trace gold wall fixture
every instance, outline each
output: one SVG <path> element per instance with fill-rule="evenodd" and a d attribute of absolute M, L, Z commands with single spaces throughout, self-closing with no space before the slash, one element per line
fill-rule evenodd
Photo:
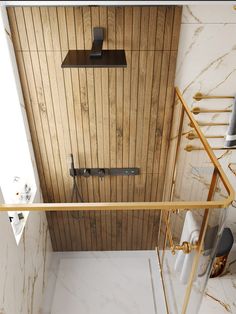
<path fill-rule="evenodd" d="M 185 150 L 188 152 L 203 150 L 204 152 L 204 148 L 203 147 L 199 147 L 190 145 L 186 145 Z M 236 149 L 236 147 L 229 147 L 231 148 L 225 147 L 211 147 L 212 150 L 232 150 Z"/>
<path fill-rule="evenodd" d="M 193 96 L 193 100 L 194 99 L 197 101 L 199 101 L 203 99 L 233 99 L 236 97 L 232 96 L 221 96 L 209 95 L 205 95 L 199 92 L 197 93 Z"/>
<path fill-rule="evenodd" d="M 221 113 L 232 112 L 232 110 L 228 109 L 203 109 L 199 107 L 194 107 L 191 112 L 196 115 L 202 113 Z"/>
<path fill-rule="evenodd" d="M 176 253 L 176 249 L 177 251 L 181 250 L 184 252 L 182 253 L 188 254 L 192 252 L 193 250 L 198 248 L 198 244 L 197 243 L 193 244 L 189 242 L 185 241 L 183 241 L 181 245 L 175 245 L 174 242 L 171 230 L 170 223 L 170 212 L 168 212 L 166 216 L 166 213 L 163 213 L 164 222 L 166 229 L 165 235 L 166 233 L 166 235 L 164 243 L 163 251 L 165 251 L 167 243 L 166 239 L 168 238 L 172 255 L 175 255 Z M 164 258 L 164 255 L 163 256 Z"/>
<path fill-rule="evenodd" d="M 229 125 L 229 123 L 213 122 L 203 122 L 197 121 L 198 126 L 225 126 Z M 188 125 L 191 127 L 193 127 L 193 125 L 191 121 Z"/>
<path fill-rule="evenodd" d="M 187 139 L 191 140 L 198 139 L 197 133 L 196 135 L 195 133 L 191 131 L 192 132 L 189 132 L 186 136 Z M 206 139 L 207 138 L 211 139 L 216 138 L 224 138 L 224 136 L 222 135 L 204 135 Z"/>
<path fill-rule="evenodd" d="M 185 241 L 180 245 L 175 245 L 172 249 L 171 247 L 172 253 L 174 256 L 175 254 L 175 250 L 181 250 L 184 252 L 182 253 L 188 254 L 192 252 L 193 250 L 198 248 L 198 245 L 197 244 L 193 244 L 189 242 Z"/>

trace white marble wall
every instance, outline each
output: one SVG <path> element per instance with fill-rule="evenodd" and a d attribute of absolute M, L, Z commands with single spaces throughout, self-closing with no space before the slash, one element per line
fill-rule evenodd
<path fill-rule="evenodd" d="M 0 212 L 0 294 L 0 314 L 39 314 L 41 310 L 43 296 L 47 282 L 48 272 L 52 249 L 48 227 L 45 214 L 40 212 L 33 212 L 29 215 L 22 237 L 18 246 L 17 246 L 8 217 L 7 212 Z"/>
<path fill-rule="evenodd" d="M 44 212 L 31 212 L 28 217 L 23 233 L 18 246 L 17 246 L 7 212 L 0 211 L 0 306 L 0 314 L 39 314 L 41 310 L 43 296 L 45 289 L 48 276 L 48 271 L 52 250 L 50 237 L 46 217 Z M 11 36 L 8 36 L 9 50 L 11 54 L 11 59 L 15 73 L 16 85 L 17 85 L 13 92 L 18 94 L 23 120 L 27 141 L 29 151 L 28 155 L 29 163 L 24 167 L 20 164 L 21 169 L 32 166 L 34 178 L 37 186 L 37 193 L 34 201 L 38 203 L 42 201 L 40 188 L 37 171 L 27 119 L 25 111 L 23 98 L 19 82 L 13 47 L 11 41 Z M 1 27 L 4 27 L 6 33 L 10 34 L 5 7 L 0 7 L 0 13 L 4 23 L 1 23 Z M 5 105 L 12 105 L 11 100 L 6 96 L 4 100 Z M 17 162 L 19 155 L 17 152 L 13 155 L 15 159 L 13 162 Z M 0 192 L 0 204 L 4 203 L 2 194 Z M 4 94 L 1 89 L 1 104 L 3 103 L 2 99 Z M 7 131 L 0 135 L 7 137 Z M 9 121 L 9 126 L 14 127 L 11 123 L 13 121 Z M 8 75 L 8 80 L 12 77 Z M 3 149 L 5 153 L 9 151 Z M 3 52 L 0 56 L 3 57 Z M 31 158 L 32 165 L 30 163 Z"/>
<path fill-rule="evenodd" d="M 6 8 L 3 4 L 0 8 L 0 40 L 1 44 L 0 59 L 0 66 L 1 70 L 0 75 L 1 97 L 0 124 L 0 139 L 2 151 L 0 158 L 0 170 L 1 174 L 0 181 L 4 198 L 6 203 L 15 203 L 14 198 L 15 194 L 13 182 L 15 177 L 19 177 L 24 184 L 30 185 L 32 190 L 36 189 L 36 193 L 34 202 L 42 202 L 42 196 L 36 162 L 28 122 L 21 85 L 15 55 L 10 28 Z"/>
<path fill-rule="evenodd" d="M 229 95 L 236 96 L 236 13 L 232 5 L 214 5 L 200 5 L 184 6 L 183 12 L 177 66 L 176 84 L 183 93 L 185 99 L 191 108 L 196 106 L 205 109 L 231 109 L 234 100 L 205 100 L 198 102 L 194 101 L 193 97 L 196 92 L 212 95 Z M 183 135 L 181 148 L 180 159 L 179 175 L 177 179 L 174 197 L 177 200 L 185 200 L 187 195 L 189 199 L 200 199 L 206 197 L 210 178 L 210 173 L 209 162 L 201 151 L 187 153 L 184 149 L 185 145 L 201 146 L 198 140 L 189 140 Z M 227 151 L 214 151 L 232 184 L 236 189 L 236 176 L 229 168 L 229 163 L 236 171 L 236 150 Z M 210 113 L 196 115 L 196 120 L 203 122 L 229 122 L 230 113 Z M 225 135 L 227 130 L 227 126 L 202 127 L 203 134 L 214 135 Z M 236 237 L 236 208 L 230 207 L 227 225 L 231 227 Z M 208 141 L 212 147 L 219 147 L 224 146 L 224 139 L 212 139 Z M 185 122 L 184 131 L 187 132 L 191 129 Z"/>

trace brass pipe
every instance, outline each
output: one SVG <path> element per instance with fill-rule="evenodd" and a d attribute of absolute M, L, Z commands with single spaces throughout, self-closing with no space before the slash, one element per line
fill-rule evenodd
<path fill-rule="evenodd" d="M 199 137 L 194 132 L 190 132 L 186 135 L 186 139 L 187 138 L 190 140 L 198 139 Z M 206 139 L 207 138 L 224 138 L 224 136 L 222 135 L 204 135 Z"/>
<path fill-rule="evenodd" d="M 201 122 L 197 121 L 198 125 L 201 126 L 225 126 L 229 125 L 229 123 L 213 122 Z M 194 127 L 191 121 L 188 125 L 191 127 Z"/>
<path fill-rule="evenodd" d="M 185 150 L 188 152 L 203 150 L 206 150 L 202 147 L 198 147 L 190 145 L 186 145 Z M 235 150 L 236 148 L 236 147 L 211 147 L 212 150 Z"/>
<path fill-rule="evenodd" d="M 233 99 L 236 97 L 232 96 L 219 96 L 207 95 L 203 95 L 203 94 L 199 92 L 197 93 L 193 96 L 193 100 L 194 99 L 197 101 L 199 101 L 203 99 Z"/>
<path fill-rule="evenodd" d="M 191 112 L 196 115 L 202 113 L 219 113 L 232 112 L 232 110 L 228 109 L 203 109 L 199 107 L 194 107 Z"/>

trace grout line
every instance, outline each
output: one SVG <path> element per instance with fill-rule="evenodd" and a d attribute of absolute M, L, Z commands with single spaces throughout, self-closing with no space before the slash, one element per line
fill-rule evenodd
<path fill-rule="evenodd" d="M 154 306 L 155 314 L 157 314 L 157 310 L 156 297 L 154 288 L 153 277 L 151 264 L 150 257 L 148 260 L 149 265 L 149 269 L 150 273 L 151 282 L 153 297 L 153 302 Z"/>

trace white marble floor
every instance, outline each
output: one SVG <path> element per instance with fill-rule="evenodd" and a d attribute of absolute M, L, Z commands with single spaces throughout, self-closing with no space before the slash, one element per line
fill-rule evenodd
<path fill-rule="evenodd" d="M 160 274 L 155 252 L 151 251 L 124 251 L 122 252 L 72 252 L 54 253 L 54 261 L 52 265 L 49 284 L 46 292 L 43 306 L 40 314 L 109 314 L 153 314 L 166 313 L 162 286 L 160 278 Z M 207 292 L 204 296 L 202 304 L 199 313 L 204 314 L 236 313 L 236 295 L 235 291 L 236 287 L 236 247 L 230 257 L 227 269 L 224 276 L 209 280 L 207 288 Z M 171 309 L 171 314 L 177 313 L 174 306 Z"/>
<path fill-rule="evenodd" d="M 92 252 L 60 253 L 56 255 L 55 261 L 52 272 L 51 282 L 51 287 L 49 288 L 42 313 L 45 314 L 103 314 L 154 314 L 165 313 L 164 297 L 157 260 L 154 252 L 129 252 Z"/>

